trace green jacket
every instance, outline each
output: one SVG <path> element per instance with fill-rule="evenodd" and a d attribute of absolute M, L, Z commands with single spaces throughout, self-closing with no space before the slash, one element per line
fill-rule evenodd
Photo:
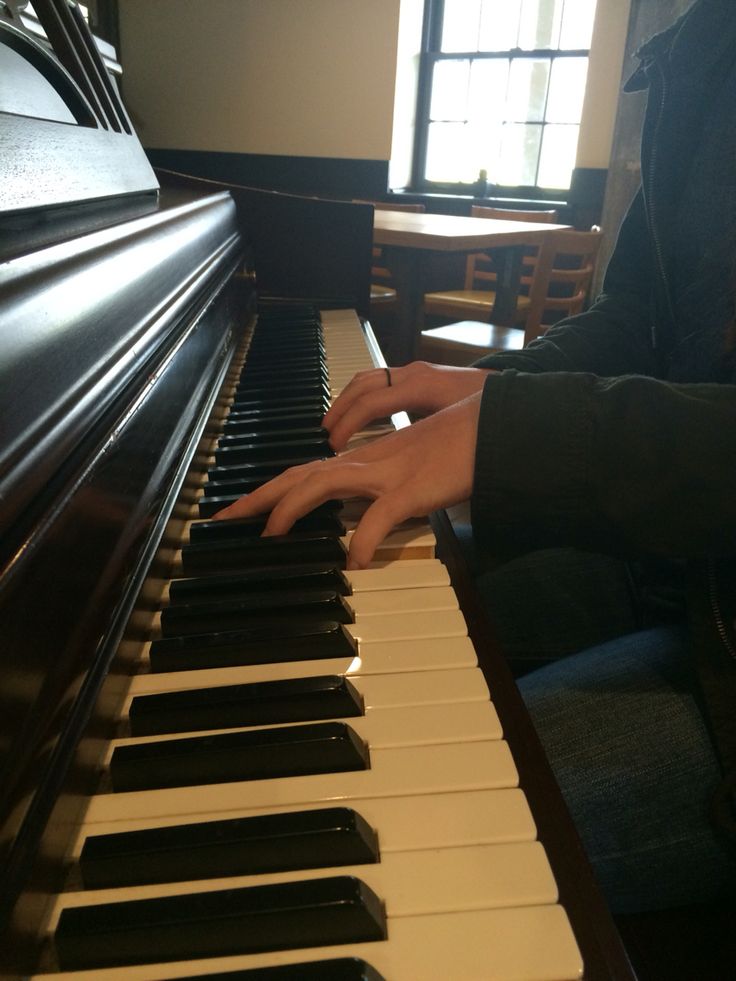
<path fill-rule="evenodd" d="M 639 53 L 641 66 L 626 88 L 649 88 L 642 142 L 642 184 L 621 227 L 600 296 L 587 312 L 563 321 L 521 352 L 490 354 L 477 364 L 502 371 L 489 377 L 483 391 L 472 503 L 473 532 L 480 545 L 502 556 L 553 546 L 571 546 L 638 559 L 656 556 L 687 563 L 693 644 L 705 692 L 713 697 L 710 720 L 725 771 L 736 769 L 736 425 L 736 12 L 731 0 L 700 0 L 671 29 L 649 41 Z"/>

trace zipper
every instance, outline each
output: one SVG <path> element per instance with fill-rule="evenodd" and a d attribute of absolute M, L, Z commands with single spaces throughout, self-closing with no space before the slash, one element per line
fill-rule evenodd
<path fill-rule="evenodd" d="M 720 607 L 716 577 L 715 560 L 709 559 L 707 567 L 708 591 L 711 611 L 713 615 L 718 634 L 724 647 L 732 659 L 736 660 L 736 648 L 730 639 L 723 614 Z"/>
<path fill-rule="evenodd" d="M 667 308 L 671 323 L 675 323 L 674 311 L 664 263 L 663 253 L 655 221 L 654 196 L 654 183 L 659 145 L 659 135 L 667 92 L 668 82 L 667 77 L 661 65 L 655 61 L 655 65 L 660 77 L 662 87 L 659 101 L 658 112 L 651 141 L 652 147 L 649 163 L 649 173 L 647 183 L 647 194 L 645 201 L 651 237 L 660 281 L 663 285 Z M 653 349 L 657 348 L 656 325 L 656 318 L 652 317 L 651 338 Z"/>

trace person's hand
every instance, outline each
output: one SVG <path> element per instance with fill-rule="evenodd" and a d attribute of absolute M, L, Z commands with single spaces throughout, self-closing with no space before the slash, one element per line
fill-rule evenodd
<path fill-rule="evenodd" d="M 423 517 L 435 510 L 467 500 L 471 496 L 481 394 L 477 393 L 406 428 L 353 451 L 327 460 L 312 462 L 286 471 L 217 514 L 218 519 L 248 517 L 271 511 L 263 535 L 285 535 L 298 518 L 330 499 L 360 497 L 371 499 L 373 503 L 366 509 L 351 538 L 348 568 L 363 568 L 370 562 L 378 545 L 393 527 L 410 517 Z"/>
<path fill-rule="evenodd" d="M 386 370 L 381 368 L 361 372 L 355 375 L 325 415 L 322 426 L 329 432 L 329 443 L 336 452 L 345 448 L 350 437 L 374 420 L 386 417 L 398 411 L 414 412 L 426 415 L 447 407 L 481 390 L 489 370 L 436 365 L 425 362 L 413 362 L 408 365 L 389 369 L 391 381 L 389 386 Z"/>

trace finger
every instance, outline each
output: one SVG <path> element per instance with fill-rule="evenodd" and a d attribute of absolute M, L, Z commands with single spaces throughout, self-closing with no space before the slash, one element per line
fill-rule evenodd
<path fill-rule="evenodd" d="M 356 374 L 345 387 L 325 415 L 323 419 L 323 424 L 328 430 L 335 424 L 357 399 L 361 398 L 366 392 L 374 391 L 388 387 L 387 377 L 384 369 L 370 369 Z"/>
<path fill-rule="evenodd" d="M 239 499 L 214 515 L 214 520 L 223 520 L 250 517 L 270 511 L 275 505 L 289 490 L 291 486 L 303 480 L 306 473 L 321 461 L 315 461 L 299 466 L 290 468 Z"/>
<path fill-rule="evenodd" d="M 328 427 L 330 445 L 336 452 L 344 449 L 350 438 L 372 421 L 389 416 L 405 407 L 404 387 L 392 386 L 365 393 L 357 400 L 353 402 L 341 416 Z"/>
<path fill-rule="evenodd" d="M 366 509 L 350 539 L 347 569 L 351 570 L 365 568 L 371 562 L 378 547 L 394 527 L 409 516 L 401 505 L 396 495 L 388 494 L 378 498 Z"/>
<path fill-rule="evenodd" d="M 280 535 L 288 533 L 296 520 L 328 500 L 337 498 L 364 497 L 371 498 L 379 495 L 383 490 L 382 468 L 348 462 L 328 461 L 322 468 L 313 470 L 293 485 L 274 505 L 264 530 L 263 535 Z"/>

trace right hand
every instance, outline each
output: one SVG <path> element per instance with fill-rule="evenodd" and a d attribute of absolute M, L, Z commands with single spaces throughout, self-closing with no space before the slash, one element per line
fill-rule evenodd
<path fill-rule="evenodd" d="M 336 451 L 342 450 L 352 436 L 372 421 L 402 411 L 430 414 L 454 404 L 481 390 L 490 370 L 438 365 L 417 361 L 404 366 L 391 368 L 391 386 L 387 381 L 386 372 L 381 368 L 360 372 L 348 384 L 326 414 L 322 424 L 329 433 L 330 446 Z"/>

